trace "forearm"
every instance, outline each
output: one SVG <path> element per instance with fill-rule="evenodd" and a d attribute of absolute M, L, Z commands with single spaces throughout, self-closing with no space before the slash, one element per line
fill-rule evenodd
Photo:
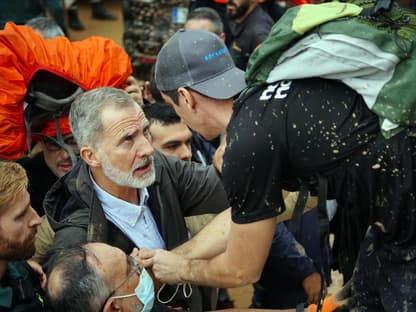
<path fill-rule="evenodd" d="M 225 251 L 211 259 L 206 260 L 198 259 L 185 259 L 179 269 L 178 267 L 181 281 L 195 284 L 219 287 L 238 287 L 252 283 L 257 281 L 260 276 L 269 251 L 274 231 L 275 222 L 274 218 L 268 219 L 243 225 L 232 223 L 228 243 Z"/>
<path fill-rule="evenodd" d="M 173 253 L 179 254 L 189 259 L 209 259 L 214 257 L 225 251 L 230 230 L 231 220 L 231 209 L 229 208 L 219 214 L 198 233 L 195 237 L 183 244 L 172 250 Z"/>

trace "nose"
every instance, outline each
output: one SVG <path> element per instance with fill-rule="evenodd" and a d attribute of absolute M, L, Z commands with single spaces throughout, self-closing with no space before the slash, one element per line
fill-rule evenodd
<path fill-rule="evenodd" d="M 188 161 L 192 159 L 192 151 L 190 146 L 186 145 L 182 145 L 179 152 L 179 158 L 182 160 Z"/>
<path fill-rule="evenodd" d="M 60 156 L 61 154 L 61 159 L 69 159 L 70 157 L 70 156 L 66 149 L 62 148 L 59 150 Z"/>
<path fill-rule="evenodd" d="M 138 142 L 136 142 L 137 146 L 137 155 L 139 158 L 143 158 L 148 157 L 152 155 L 154 151 L 153 147 L 147 138 L 143 136 L 142 138 L 138 139 Z"/>
<path fill-rule="evenodd" d="M 37 226 L 37 225 L 41 224 L 41 219 L 38 214 L 33 208 L 31 205 L 30 208 L 32 215 L 29 225 L 31 227 Z"/>

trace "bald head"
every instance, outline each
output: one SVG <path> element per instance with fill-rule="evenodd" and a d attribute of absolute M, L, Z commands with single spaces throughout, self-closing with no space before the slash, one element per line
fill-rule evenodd
<path fill-rule="evenodd" d="M 65 249 L 59 252 L 55 257 L 50 267 L 47 288 L 47 296 L 54 311 L 80 312 L 88 312 L 99 311 L 103 303 L 111 291 L 107 284 L 96 268 L 99 263 L 97 257 L 84 246 L 76 246 L 74 247 Z"/>

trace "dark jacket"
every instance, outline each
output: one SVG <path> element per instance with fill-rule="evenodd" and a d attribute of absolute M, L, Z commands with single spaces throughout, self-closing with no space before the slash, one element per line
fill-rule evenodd
<path fill-rule="evenodd" d="M 317 215 L 315 220 L 307 214 L 305 221 L 310 221 L 312 230 L 308 233 L 314 239 L 314 244 L 310 244 L 312 248 L 304 249 L 302 245 L 298 242 L 293 234 L 289 232 L 284 223 L 280 223 L 276 224 L 275 231 L 270 251 L 260 279 L 257 284 L 254 285 L 255 293 L 253 297 L 253 304 L 255 308 L 272 309 L 289 309 L 294 307 L 298 304 L 306 301 L 306 294 L 302 286 L 303 280 L 312 273 L 317 272 L 320 264 L 319 245 L 319 225 Z M 309 252 L 315 253 L 314 258 Z M 301 227 L 302 231 L 306 229 Z"/>
<path fill-rule="evenodd" d="M 14 312 L 31 311 L 35 312 L 40 311 L 44 311 L 43 300 L 44 293 L 41 287 L 39 277 L 27 263 L 26 261 L 16 261 L 14 262 L 9 262 L 6 273 L 2 280 L 4 284 L 0 289 L 0 311 L 10 311 Z"/>
<path fill-rule="evenodd" d="M 29 186 L 28 190 L 30 195 L 30 199 L 31 205 L 41 217 L 44 215 L 43 202 L 45 196 L 48 191 L 52 186 L 59 178 L 50 170 L 45 161 L 44 157 L 43 152 L 41 152 L 31 158 L 27 157 L 17 160 L 17 162 L 23 166 L 26 171 L 28 178 L 29 182 Z"/>
<path fill-rule="evenodd" d="M 229 207 L 222 184 L 218 177 L 214 168 L 202 166 L 196 163 L 181 161 L 175 158 L 163 155 L 155 151 L 154 160 L 156 175 L 156 180 L 148 189 L 150 195 L 148 205 L 152 212 L 160 233 L 166 244 L 167 249 L 171 249 L 188 240 L 188 232 L 184 217 L 220 212 Z M 104 242 L 130 253 L 135 245 L 114 225 L 106 219 L 101 204 L 96 195 L 89 174 L 88 166 L 81 160 L 67 175 L 57 181 L 46 196 L 44 203 L 45 212 L 52 228 L 56 232 L 50 255 L 55 249 L 83 242 Z M 211 292 L 202 287 L 193 287 L 193 294 L 188 303 L 191 311 L 201 311 L 213 308 L 212 303 Z"/>
<path fill-rule="evenodd" d="M 231 55 L 234 61 L 236 66 L 243 70 L 246 69 L 250 55 L 267 37 L 273 25 L 273 21 L 269 15 L 258 5 L 257 5 L 241 23 L 236 23 L 233 21 L 229 22 L 231 33 L 232 34 L 230 40 L 231 42 L 228 46 Z"/>

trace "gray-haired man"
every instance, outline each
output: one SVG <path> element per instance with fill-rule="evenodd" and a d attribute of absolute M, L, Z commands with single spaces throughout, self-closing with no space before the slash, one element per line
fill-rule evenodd
<path fill-rule="evenodd" d="M 113 88 L 100 88 L 83 93 L 71 106 L 70 115 L 71 129 L 79 147 L 82 160 L 63 178 L 54 185 L 46 197 L 44 203 L 45 211 L 51 226 L 56 233 L 52 251 L 75 243 L 92 242 L 104 242 L 117 247 L 128 253 L 135 247 L 171 249 L 188 240 L 188 231 L 185 221 L 185 217 L 208 214 L 215 214 L 225 210 L 228 206 L 224 190 L 215 169 L 165 156 L 155 151 L 150 143 L 149 124 L 140 106 L 135 103 L 127 92 Z M 192 295 L 187 299 L 181 290 L 169 305 L 178 306 L 195 311 L 213 309 L 210 290 L 193 286 Z M 163 291 L 159 297 L 160 301 L 166 301 L 170 295 Z"/>

